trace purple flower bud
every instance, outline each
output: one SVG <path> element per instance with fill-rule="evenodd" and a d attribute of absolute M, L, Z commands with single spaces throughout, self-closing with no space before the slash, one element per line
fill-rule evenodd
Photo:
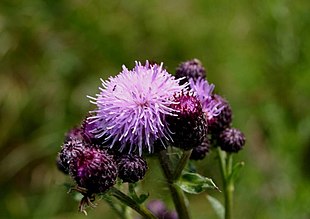
<path fill-rule="evenodd" d="M 206 120 L 202 111 L 201 105 L 199 101 L 192 93 L 188 92 L 182 92 L 175 95 L 173 102 L 175 102 L 169 106 L 176 111 L 176 116 L 169 116 L 167 119 L 171 132 L 174 133 L 173 136 L 174 146 L 187 150 L 194 148 L 201 144 L 206 134 L 207 128 Z"/>
<path fill-rule="evenodd" d="M 142 180 L 148 168 L 147 163 L 143 158 L 137 155 L 130 154 L 128 155 L 123 155 L 118 158 L 117 162 L 118 166 L 119 178 L 123 180 L 123 182 L 127 182 L 132 183 Z"/>
<path fill-rule="evenodd" d="M 200 160 L 204 159 L 208 152 L 209 152 L 211 143 L 210 142 L 208 138 L 206 137 L 205 136 L 203 143 L 202 141 L 201 145 L 197 146 L 198 147 L 193 148 L 190 158 L 192 160 Z"/>
<path fill-rule="evenodd" d="M 79 155 L 76 159 L 70 161 L 70 174 L 79 187 L 86 188 L 89 194 L 96 193 L 103 193 L 109 189 L 115 184 L 118 172 L 116 163 L 113 158 L 114 157 L 110 155 L 105 151 L 94 147 L 84 148 L 84 150 Z"/>
<path fill-rule="evenodd" d="M 206 73 L 205 69 L 202 65 L 200 61 L 197 59 L 194 59 L 180 63 L 176 70 L 176 78 L 185 78 L 183 79 L 179 82 L 184 84 L 184 83 L 188 82 L 191 77 L 195 82 L 198 78 L 204 78 L 206 77 Z"/>
<path fill-rule="evenodd" d="M 245 143 L 245 137 L 243 133 L 239 130 L 234 128 L 227 128 L 219 135 L 218 142 L 222 150 L 223 150 L 227 152 L 232 152 L 236 153 L 243 148 L 243 147 Z"/>
<path fill-rule="evenodd" d="M 85 147 L 85 141 L 84 143 L 81 139 L 73 138 L 70 137 L 62 146 L 61 150 L 58 155 L 57 160 L 57 168 L 65 174 L 69 174 L 69 170 L 70 162 L 72 159 L 77 159 L 77 157 L 81 154 Z"/>

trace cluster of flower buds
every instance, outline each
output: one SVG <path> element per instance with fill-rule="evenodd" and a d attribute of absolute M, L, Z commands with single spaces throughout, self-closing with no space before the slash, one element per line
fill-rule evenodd
<path fill-rule="evenodd" d="M 119 178 L 123 183 L 127 182 L 134 183 L 144 178 L 144 176 L 148 167 L 146 161 L 141 157 L 135 154 L 129 155 L 120 155 L 109 149 L 106 145 L 102 138 L 96 138 L 91 130 L 95 129 L 95 124 L 89 119 L 86 118 L 80 127 L 71 129 L 65 136 L 65 140 L 57 157 L 57 168 L 65 174 L 69 174 L 70 176 L 76 184 L 75 190 L 79 192 L 84 196 L 80 204 L 80 211 L 84 210 L 85 205 L 93 206 L 94 195 L 105 192 L 115 185 L 117 178 Z"/>
<path fill-rule="evenodd" d="M 219 144 L 219 145 L 223 151 L 236 153 L 245 145 L 245 138 L 242 132 L 236 129 L 231 127 L 232 121 L 232 110 L 229 102 L 219 95 L 213 93 L 214 85 L 209 83 L 206 79 L 206 73 L 205 69 L 199 60 L 195 59 L 183 62 L 176 69 L 176 78 L 182 78 L 182 82 L 189 82 L 191 90 L 194 92 L 194 96 L 184 95 L 179 99 L 175 98 L 178 103 L 179 108 L 185 105 L 178 113 L 179 117 L 173 120 L 179 120 L 183 121 L 183 124 L 179 122 L 175 126 L 173 122 L 173 127 L 177 127 L 178 131 L 174 128 L 176 142 L 178 143 L 181 135 L 182 137 L 183 135 L 184 149 L 193 149 L 190 159 L 195 160 L 200 160 L 204 158 L 209 151 L 212 143 Z M 193 98 L 198 99 L 202 109 L 199 111 L 198 108 L 190 107 L 188 102 L 193 102 Z M 197 125 L 202 118 L 204 118 L 206 124 L 204 128 L 207 132 L 207 134 L 201 134 L 203 133 L 202 129 L 197 127 L 202 127 L 201 123 Z M 196 119 L 195 117 L 196 124 L 189 120 L 187 115 L 194 114 L 196 113 Z M 187 137 L 195 134 L 201 136 L 200 140 L 198 142 L 199 137 L 193 138 Z M 203 115 L 197 116 L 198 111 Z"/>

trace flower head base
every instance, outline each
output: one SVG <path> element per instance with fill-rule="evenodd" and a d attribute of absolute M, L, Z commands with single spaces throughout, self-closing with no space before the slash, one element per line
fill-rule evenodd
<path fill-rule="evenodd" d="M 207 120 L 211 120 L 214 117 L 218 116 L 221 112 L 224 106 L 219 102 L 215 101 L 212 97 L 212 93 L 214 89 L 214 84 L 209 84 L 208 81 L 203 79 L 204 78 L 199 78 L 196 82 L 192 79 L 189 80 L 191 89 L 195 92 L 197 96 L 201 103 L 203 112 L 204 112 Z"/>
<path fill-rule="evenodd" d="M 111 140 L 111 148 L 120 145 L 118 150 L 131 152 L 138 151 L 141 156 L 143 149 L 146 149 L 149 153 L 153 153 L 153 143 L 158 139 L 164 138 L 169 139 L 170 133 L 165 120 L 166 115 L 173 115 L 174 111 L 170 106 L 172 102 L 172 98 L 173 94 L 181 91 L 187 85 L 179 85 L 179 80 L 177 80 L 164 69 L 162 63 L 160 66 L 156 64 L 151 65 L 147 62 L 143 66 L 140 62 L 136 62 L 136 66 L 130 71 L 123 65 L 123 71 L 118 75 L 114 77 L 110 77 L 107 81 L 102 81 L 103 88 L 100 88 L 101 91 L 96 98 L 89 97 L 93 100 L 91 102 L 97 105 L 97 109 L 93 112 L 97 114 L 91 118 L 98 124 L 96 138 L 100 138 L 103 136 L 108 136 L 104 139 L 107 141 Z"/>

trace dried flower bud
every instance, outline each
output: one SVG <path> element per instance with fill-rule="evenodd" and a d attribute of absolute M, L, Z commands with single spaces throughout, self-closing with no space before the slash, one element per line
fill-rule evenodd
<path fill-rule="evenodd" d="M 191 78 L 195 81 L 199 78 L 204 78 L 206 77 L 206 73 L 205 69 L 202 65 L 200 61 L 197 59 L 194 59 L 180 63 L 176 70 L 176 78 L 180 78 L 185 77 L 185 79 L 183 79 L 179 82 L 184 84 L 184 83 L 189 81 L 190 77 Z"/>
<path fill-rule="evenodd" d="M 243 133 L 239 130 L 234 128 L 227 128 L 219 135 L 218 142 L 222 150 L 223 150 L 227 152 L 232 152 L 236 153 L 243 148 L 243 147 L 245 143 L 245 137 Z"/>
<path fill-rule="evenodd" d="M 174 103 L 169 107 L 174 108 L 176 116 L 168 116 L 167 120 L 169 124 L 169 127 L 173 134 L 172 137 L 174 142 L 174 146 L 187 150 L 191 149 L 198 146 L 202 143 L 205 136 L 206 136 L 207 126 L 200 102 L 192 93 L 186 92 L 182 92 L 174 96 Z"/>
<path fill-rule="evenodd" d="M 146 161 L 141 157 L 137 155 L 131 154 L 126 154 L 128 155 L 123 155 L 119 157 L 117 161 L 118 165 L 119 178 L 123 180 L 123 182 L 127 182 L 132 183 L 142 180 L 148 168 Z"/>
<path fill-rule="evenodd" d="M 96 148 L 92 147 L 88 147 L 83 150 L 81 154 L 79 154 L 78 158 L 70 161 L 70 174 L 79 187 L 86 188 L 89 194 L 96 193 L 102 193 L 111 188 L 115 184 L 118 172 L 116 163 L 113 158 L 113 156 L 109 155 L 106 151 Z"/>

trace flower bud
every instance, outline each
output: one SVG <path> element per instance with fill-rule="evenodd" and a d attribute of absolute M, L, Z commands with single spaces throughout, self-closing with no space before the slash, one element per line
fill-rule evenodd
<path fill-rule="evenodd" d="M 109 189 L 115 184 L 118 172 L 116 163 L 113 158 L 114 157 L 110 155 L 105 151 L 97 148 L 91 147 L 86 147 L 79 155 L 76 159 L 70 161 L 70 174 L 79 187 L 86 188 L 89 194 L 96 193 L 103 193 Z"/>
<path fill-rule="evenodd" d="M 190 77 L 191 78 L 195 81 L 199 78 L 204 78 L 206 77 L 206 73 L 205 69 L 202 65 L 200 61 L 197 59 L 194 59 L 180 63 L 176 70 L 176 78 L 180 78 L 185 77 L 185 79 L 181 80 L 180 83 L 184 84 L 184 83 L 189 81 Z"/>
<path fill-rule="evenodd" d="M 192 93 L 186 92 L 182 92 L 175 95 L 174 98 L 174 103 L 169 107 L 174 108 L 176 116 L 169 116 L 167 119 L 170 129 L 173 134 L 172 137 L 174 142 L 174 146 L 178 147 L 185 150 L 189 150 L 200 145 L 203 141 L 204 137 L 206 136 L 207 126 L 200 102 Z"/>
<path fill-rule="evenodd" d="M 57 168 L 65 174 L 69 174 L 69 168 L 70 162 L 72 159 L 76 159 L 81 154 L 85 147 L 85 143 L 80 139 L 72 138 L 73 139 L 67 138 L 70 139 L 66 141 L 62 146 L 61 150 L 58 155 L 57 158 Z"/>
<path fill-rule="evenodd" d="M 128 155 L 123 155 L 118 158 L 117 162 L 118 166 L 119 178 L 123 180 L 123 182 L 126 182 L 133 183 L 143 179 L 148 168 L 147 163 L 143 158 L 137 155 L 131 154 L 126 154 Z"/>
<path fill-rule="evenodd" d="M 190 158 L 190 160 L 200 160 L 204 159 L 208 152 L 209 152 L 210 148 L 210 142 L 208 138 L 206 136 L 204 140 L 201 144 L 202 145 L 196 146 L 198 147 L 193 148 Z"/>
<path fill-rule="evenodd" d="M 227 152 L 232 152 L 236 153 L 243 148 L 243 147 L 245 143 L 245 137 L 243 133 L 239 130 L 234 128 L 227 128 L 219 135 L 218 142 L 222 150 L 223 150 Z"/>

